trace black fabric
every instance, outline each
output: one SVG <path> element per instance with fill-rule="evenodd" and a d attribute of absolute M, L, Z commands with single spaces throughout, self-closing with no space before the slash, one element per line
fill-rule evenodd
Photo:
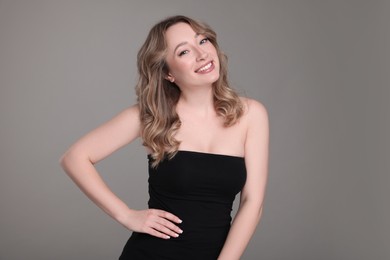
<path fill-rule="evenodd" d="M 155 169 L 151 168 L 152 157 L 148 155 L 149 163 L 149 208 L 161 209 L 173 213 L 184 221 L 178 225 L 184 232 L 177 238 L 163 239 L 151 236 L 147 234 L 134 232 L 126 244 L 121 255 L 120 260 L 130 259 L 189 260 L 193 259 L 214 260 L 218 257 L 230 228 L 232 204 L 237 193 L 241 192 L 246 180 L 245 158 L 234 156 L 188 151 L 179 151 L 171 160 L 165 159 Z"/>

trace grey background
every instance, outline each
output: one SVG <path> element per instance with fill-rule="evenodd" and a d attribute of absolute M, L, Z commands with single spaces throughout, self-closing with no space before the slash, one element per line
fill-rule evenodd
<path fill-rule="evenodd" d="M 152 25 L 168 15 L 183 14 L 208 22 L 218 33 L 220 45 L 229 57 L 230 80 L 241 94 L 257 99 L 267 107 L 270 118 L 270 158 L 269 177 L 263 218 L 242 259 L 390 259 L 390 209 L 388 199 L 390 195 L 390 137 L 390 101 L 390 1 L 287 1 L 228 1 L 224 0 L 192 1 L 22 1 L 0 0 L 0 204 L 0 259 L 117 259 L 130 233 L 106 215 L 85 197 L 62 171 L 58 163 L 59 157 L 73 142 L 135 101 L 134 88 L 136 80 L 136 54 Z M 133 208 L 144 209 L 147 201 L 147 185 L 146 158 L 139 141 L 118 151 L 97 165 L 98 170 L 113 190 Z"/>

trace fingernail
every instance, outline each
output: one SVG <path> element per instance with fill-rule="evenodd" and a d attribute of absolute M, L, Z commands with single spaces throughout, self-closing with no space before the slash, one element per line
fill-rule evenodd
<path fill-rule="evenodd" d="M 170 239 L 170 236 L 166 236 L 166 239 Z"/>
<path fill-rule="evenodd" d="M 179 223 L 182 223 L 183 222 L 180 218 L 179 221 Z"/>
<path fill-rule="evenodd" d="M 183 232 L 183 230 L 179 230 L 179 233 L 182 234 Z"/>

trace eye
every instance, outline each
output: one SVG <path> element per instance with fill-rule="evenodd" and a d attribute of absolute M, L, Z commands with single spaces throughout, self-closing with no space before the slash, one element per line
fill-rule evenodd
<path fill-rule="evenodd" d="M 209 41 L 209 38 L 205 37 L 207 38 L 202 39 L 200 42 L 200 44 L 203 44 Z"/>
<path fill-rule="evenodd" d="M 180 57 L 188 53 L 188 50 L 183 50 L 185 51 L 181 51 L 178 55 Z"/>

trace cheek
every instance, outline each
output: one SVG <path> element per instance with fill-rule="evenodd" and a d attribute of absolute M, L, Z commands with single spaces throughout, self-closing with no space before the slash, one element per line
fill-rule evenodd
<path fill-rule="evenodd" d="M 182 76 L 191 71 L 192 66 L 190 62 L 184 60 L 180 60 L 182 61 L 174 62 L 172 63 L 170 67 L 170 71 L 174 76 L 178 77 Z"/>
<path fill-rule="evenodd" d="M 219 64 L 219 60 L 218 53 L 215 47 L 213 45 L 211 48 L 210 46 L 209 53 L 211 53 L 215 60 L 217 60 L 217 61 Z"/>
<path fill-rule="evenodd" d="M 217 55 L 217 49 L 213 46 L 215 45 L 210 44 L 209 47 L 210 45 L 209 52 L 210 52 L 216 55 Z"/>

